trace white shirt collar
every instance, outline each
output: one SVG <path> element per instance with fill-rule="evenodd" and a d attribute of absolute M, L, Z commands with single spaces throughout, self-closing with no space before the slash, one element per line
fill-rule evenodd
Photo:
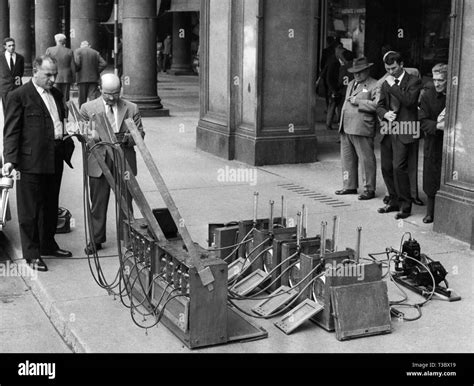
<path fill-rule="evenodd" d="M 39 86 L 35 83 L 33 79 L 32 78 L 32 82 L 36 89 L 39 94 L 42 95 L 46 90 L 43 88 Z"/>
<path fill-rule="evenodd" d="M 13 57 L 14 60 L 16 58 L 16 54 L 14 51 L 13 54 L 10 54 L 10 52 L 6 50 L 5 51 L 5 57 L 8 59 L 11 57 L 9 56 Z"/>

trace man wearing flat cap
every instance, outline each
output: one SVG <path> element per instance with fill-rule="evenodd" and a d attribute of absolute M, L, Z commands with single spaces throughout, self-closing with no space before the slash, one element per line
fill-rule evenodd
<path fill-rule="evenodd" d="M 336 195 L 358 194 L 359 181 L 358 171 L 360 161 L 364 191 L 357 199 L 362 200 L 369 200 L 375 197 L 376 179 L 376 161 L 374 149 L 374 143 L 376 122 L 377 90 L 377 81 L 370 77 L 370 68 L 374 64 L 368 62 L 367 58 L 361 57 L 353 61 L 353 66 L 347 70 L 354 75 L 354 79 L 348 85 L 344 103 L 342 110 L 339 131 L 341 135 L 341 152 L 343 179 L 343 189 L 336 191 Z"/>

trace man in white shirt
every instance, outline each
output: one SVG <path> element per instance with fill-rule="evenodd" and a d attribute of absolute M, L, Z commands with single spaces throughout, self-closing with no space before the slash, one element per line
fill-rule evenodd
<path fill-rule="evenodd" d="M 125 158 L 128 163 L 133 174 L 137 175 L 137 167 L 136 154 L 134 148 L 135 144 L 125 123 L 125 119 L 132 118 L 144 138 L 144 133 L 140 114 L 137 105 L 121 98 L 121 83 L 119 78 L 111 73 L 101 75 L 100 82 L 101 97 L 83 104 L 80 110 L 82 118 L 89 123 L 95 115 L 104 114 L 115 134 L 117 141 L 121 143 L 121 147 Z M 102 248 L 102 244 L 106 242 L 106 227 L 107 211 L 110 193 L 110 187 L 95 157 L 90 155 L 88 161 L 88 171 L 90 186 L 92 221 L 94 236 L 93 242 L 86 246 L 85 253 L 89 255 Z M 108 155 L 104 146 L 97 147 L 97 151 L 111 170 L 114 166 L 113 161 Z M 127 194 L 127 199 L 131 208 L 131 197 Z"/>
<path fill-rule="evenodd" d="M 63 140 L 64 129 L 62 124 L 67 116 L 61 93 L 53 87 L 57 73 L 57 65 L 53 58 L 46 56 L 35 58 L 33 65 L 33 77 L 30 82 L 9 93 L 6 105 L 4 135 L 4 164 L 2 171 L 4 176 L 11 174 L 14 168 L 21 173 L 16 182 L 17 206 L 23 257 L 31 267 L 40 271 L 49 270 L 41 257 L 45 256 L 66 257 L 72 256 L 71 252 L 60 249 L 54 238 L 56 232 L 59 194 L 63 170 L 65 161 L 72 168 L 70 162 L 75 145 L 70 138 Z"/>

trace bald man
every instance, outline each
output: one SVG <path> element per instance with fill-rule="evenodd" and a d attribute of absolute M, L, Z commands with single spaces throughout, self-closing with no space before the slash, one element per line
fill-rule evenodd
<path fill-rule="evenodd" d="M 54 87 L 61 91 L 66 101 L 69 101 L 70 95 L 70 87 L 74 80 L 75 67 L 74 54 L 72 50 L 66 47 L 66 36 L 63 34 L 56 34 L 55 37 L 56 46 L 50 47 L 46 50 L 46 55 L 47 55 L 53 58 L 57 61 L 58 73 Z"/>
<path fill-rule="evenodd" d="M 104 113 L 114 131 L 116 138 L 120 142 L 125 157 L 134 175 L 137 175 L 137 169 L 136 154 L 134 148 L 135 144 L 131 136 L 125 123 L 125 119 L 133 119 L 143 138 L 145 134 L 137 105 L 125 100 L 120 97 L 121 89 L 121 83 L 119 78 L 113 74 L 104 74 L 100 79 L 100 85 L 101 97 L 83 104 L 80 110 L 81 115 L 87 122 L 95 115 Z M 86 246 L 85 251 L 88 255 L 92 254 L 96 251 L 102 249 L 102 244 L 106 242 L 106 228 L 107 210 L 110 193 L 110 187 L 95 157 L 91 155 L 88 160 L 88 172 L 90 184 L 90 188 L 92 219 L 94 238 L 93 242 Z M 113 161 L 107 153 L 104 146 L 98 148 L 99 153 L 104 159 L 109 168 L 113 168 Z M 127 194 L 127 199 L 131 208 L 131 197 Z"/>

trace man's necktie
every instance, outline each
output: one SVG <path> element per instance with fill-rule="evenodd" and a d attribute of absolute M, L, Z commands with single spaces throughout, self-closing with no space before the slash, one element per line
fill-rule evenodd
<path fill-rule="evenodd" d="M 10 55 L 10 69 L 12 73 L 14 70 L 14 64 L 13 57 L 14 56 Z"/>
<path fill-rule="evenodd" d="M 398 99 L 393 95 L 390 94 L 390 107 L 391 111 L 398 113 L 400 109 L 400 103 Z M 399 79 L 395 79 L 395 84 L 398 85 L 399 85 L 400 81 Z"/>
<path fill-rule="evenodd" d="M 351 95 L 353 95 L 356 91 L 358 87 L 359 83 L 357 82 L 355 82 L 352 90 Z"/>
<path fill-rule="evenodd" d="M 106 115 L 109 122 L 111 126 L 114 133 L 118 132 L 117 131 L 117 127 L 115 119 L 115 115 L 112 106 L 108 105 L 107 109 L 107 113 Z"/>

